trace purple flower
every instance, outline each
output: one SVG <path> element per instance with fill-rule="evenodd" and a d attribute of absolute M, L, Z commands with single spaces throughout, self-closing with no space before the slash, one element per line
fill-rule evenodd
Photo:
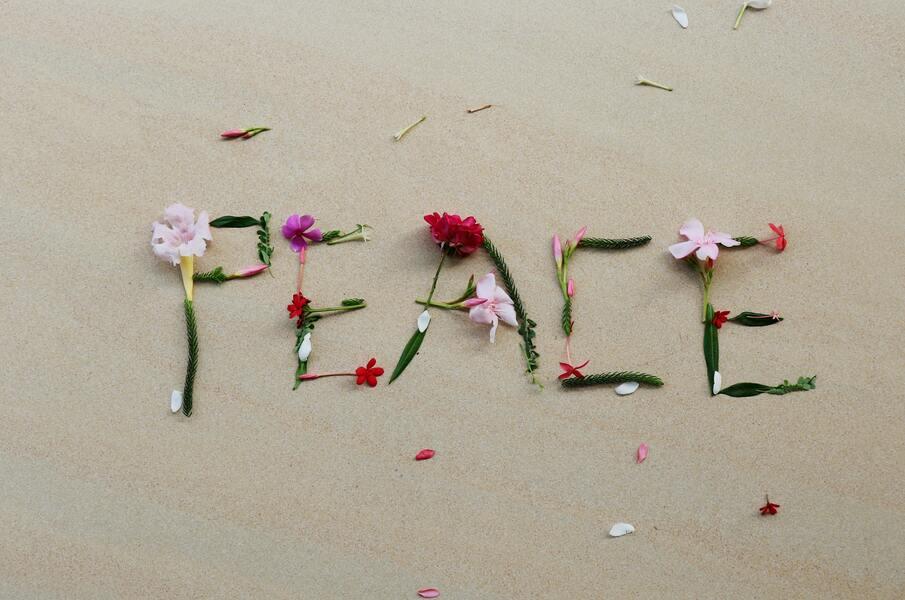
<path fill-rule="evenodd" d="M 289 216 L 282 228 L 282 233 L 286 239 L 290 240 L 290 246 L 294 252 L 298 252 L 307 247 L 309 241 L 314 242 L 320 242 L 322 239 L 322 232 L 317 228 L 311 229 L 315 222 L 315 218 L 310 215 L 302 215 L 294 214 Z"/>

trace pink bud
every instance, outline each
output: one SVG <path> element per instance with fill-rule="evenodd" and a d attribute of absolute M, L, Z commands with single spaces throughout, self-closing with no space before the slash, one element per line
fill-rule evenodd
<path fill-rule="evenodd" d="M 562 263 L 562 247 L 560 239 L 558 235 L 554 235 L 553 240 L 553 252 L 554 258 L 558 269 Z"/>
<path fill-rule="evenodd" d="M 649 450 L 649 446 L 645 443 L 641 443 L 638 448 L 637 453 L 637 457 L 636 459 L 639 464 L 643 462 L 647 458 Z"/>
<path fill-rule="evenodd" d="M 242 137 L 246 135 L 246 130 L 233 129 L 235 130 L 229 130 L 221 133 L 221 137 L 228 139 L 233 139 Z"/>
<path fill-rule="evenodd" d="M 574 242 L 576 247 L 580 241 L 585 235 L 587 231 L 587 227 L 585 226 L 584 226 L 576 233 Z"/>
<path fill-rule="evenodd" d="M 264 264 L 255 265 L 246 267 L 231 275 L 230 278 L 244 278 L 251 277 L 260 273 L 268 269 L 268 265 Z"/>
<path fill-rule="evenodd" d="M 439 597 L 440 593 L 436 588 L 424 588 L 417 591 L 418 595 L 423 598 L 435 598 Z"/>
<path fill-rule="evenodd" d="M 574 296 L 575 290 L 574 281 L 571 277 L 567 283 L 567 294 L 570 298 Z"/>
<path fill-rule="evenodd" d="M 471 307 L 478 306 L 487 302 L 487 299 L 474 297 L 476 298 L 470 298 L 464 301 L 464 306 Z"/>
<path fill-rule="evenodd" d="M 316 379 L 320 377 L 320 375 L 314 374 L 304 374 L 299 376 L 299 380 L 303 381 L 312 380 Z"/>
<path fill-rule="evenodd" d="M 420 461 L 430 459 L 435 455 L 435 451 L 431 449 L 423 449 L 417 453 L 415 457 L 415 461 Z"/>

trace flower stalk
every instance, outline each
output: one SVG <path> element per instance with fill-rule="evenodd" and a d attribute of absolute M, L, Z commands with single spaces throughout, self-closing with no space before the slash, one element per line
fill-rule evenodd
<path fill-rule="evenodd" d="M 358 224 L 355 229 L 349 232 L 340 234 L 333 236 L 326 240 L 327 245 L 332 245 L 354 241 L 370 241 L 370 237 L 367 230 L 372 228 L 368 225 L 364 224 Z"/>
<path fill-rule="evenodd" d="M 394 141 L 398 142 L 413 129 L 420 124 L 426 120 L 427 116 L 423 115 L 418 120 L 404 128 L 398 132 L 394 136 Z"/>
<path fill-rule="evenodd" d="M 652 87 L 660 89 L 671 92 L 674 91 L 672 87 L 638 76 L 635 81 L 635 85 Z"/>

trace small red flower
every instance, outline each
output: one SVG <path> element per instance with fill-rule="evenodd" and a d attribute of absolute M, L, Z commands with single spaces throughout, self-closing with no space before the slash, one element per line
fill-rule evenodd
<path fill-rule="evenodd" d="M 721 329 L 722 325 L 728 320 L 728 316 L 731 312 L 727 310 L 725 311 L 716 311 L 712 320 L 713 325 L 718 329 Z"/>
<path fill-rule="evenodd" d="M 417 453 L 414 460 L 419 461 L 431 459 L 435 455 L 435 451 L 432 449 L 423 449 Z"/>
<path fill-rule="evenodd" d="M 780 505 L 773 503 L 769 501 L 769 496 L 766 496 L 766 504 L 759 509 L 762 516 L 771 515 L 776 515 L 778 512 L 778 508 L 780 508 Z"/>
<path fill-rule="evenodd" d="M 483 243 L 483 228 L 472 215 L 463 220 L 459 215 L 451 215 L 445 212 L 441 215 L 435 212 L 424 216 L 424 220 L 429 224 L 432 237 L 437 244 L 445 244 L 450 249 L 462 256 L 469 255 L 478 249 Z"/>
<path fill-rule="evenodd" d="M 371 358 L 368 362 L 366 366 L 358 367 L 355 372 L 357 379 L 356 384 L 361 385 L 366 382 L 371 387 L 375 387 L 377 384 L 377 377 L 378 377 L 384 374 L 384 369 L 380 367 L 376 366 L 376 358 Z"/>
<path fill-rule="evenodd" d="M 579 370 L 589 364 L 589 360 L 577 366 L 574 366 L 568 363 L 562 362 L 558 363 L 563 371 L 564 372 L 557 377 L 561 380 L 563 380 L 573 376 L 578 377 L 583 377 L 583 374 Z"/>
<path fill-rule="evenodd" d="M 289 319 L 299 319 L 298 327 L 301 327 L 305 307 L 310 303 L 310 300 L 299 292 L 298 292 L 293 295 L 291 304 L 286 307 L 289 312 Z"/>
<path fill-rule="evenodd" d="M 781 252 L 785 250 L 787 245 L 787 241 L 785 236 L 784 229 L 782 225 L 775 225 L 771 223 L 768 224 L 771 229 L 777 236 L 775 239 L 775 246 L 777 250 Z"/>

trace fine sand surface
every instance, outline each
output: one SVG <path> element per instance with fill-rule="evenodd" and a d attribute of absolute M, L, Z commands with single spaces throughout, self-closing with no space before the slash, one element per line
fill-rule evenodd
<path fill-rule="evenodd" d="M 673 0 L 387 2 L 6 0 L 0 3 L 0 113 L 6 131 L 0 153 L 2 418 L 0 422 L 0 598 L 414 598 L 418 587 L 439 587 L 443 598 L 901 598 L 905 592 L 905 408 L 902 391 L 905 248 L 902 2 L 779 0 L 732 31 L 738 0 L 682 0 L 692 25 L 683 31 L 668 13 Z M 367 298 L 368 309 L 318 323 L 311 370 L 350 369 L 375 356 L 389 371 L 411 332 L 438 258 L 421 216 L 436 209 L 475 215 L 505 254 L 537 328 L 543 391 L 525 382 L 515 330 L 501 326 L 495 344 L 462 314 L 437 312 L 421 353 L 398 382 L 368 390 L 347 379 L 316 380 L 292 392 L 294 331 L 285 311 L 295 284 L 295 258 L 276 228 L 292 212 L 313 213 L 327 229 L 372 224 L 374 241 L 311 250 L 305 291 L 323 306 L 352 295 Z M 186 358 L 180 275 L 150 252 L 150 224 L 174 200 L 218 215 L 274 213 L 273 276 L 195 289 L 202 351 L 193 418 L 169 414 L 170 390 L 181 387 Z M 815 392 L 741 399 L 709 396 L 701 347 L 700 286 L 665 250 L 689 215 L 736 235 L 768 236 L 767 221 L 785 224 L 790 246 L 783 255 L 764 247 L 722 256 L 713 293 L 716 308 L 782 311 L 784 323 L 764 329 L 722 328 L 724 383 L 819 376 Z M 564 340 L 549 242 L 553 231 L 568 236 L 583 224 L 596 236 L 653 235 L 651 245 L 624 253 L 579 253 L 572 270 L 577 281 L 575 351 L 592 372 L 634 368 L 659 374 L 667 385 L 618 398 L 609 387 L 564 393 L 555 381 Z M 217 230 L 199 269 L 254 263 L 253 230 Z M 444 268 L 437 297 L 455 298 L 468 276 L 492 268 L 481 253 Z M 274 128 L 248 142 L 220 142 L 219 131 L 256 125 Z M 673 93 L 632 85 L 638 74 L 675 86 Z M 635 524 L 635 534 L 611 540 L 606 532 L 618 520 Z M 423 114 L 429 118 L 398 144 L 391 135 Z M 765 492 L 782 507 L 775 518 L 758 516 Z M 437 450 L 434 460 L 416 463 L 412 456 L 424 446 Z M 644 465 L 632 460 L 640 441 L 652 447 Z M 470 116 L 464 109 L 487 103 L 499 106 Z"/>

